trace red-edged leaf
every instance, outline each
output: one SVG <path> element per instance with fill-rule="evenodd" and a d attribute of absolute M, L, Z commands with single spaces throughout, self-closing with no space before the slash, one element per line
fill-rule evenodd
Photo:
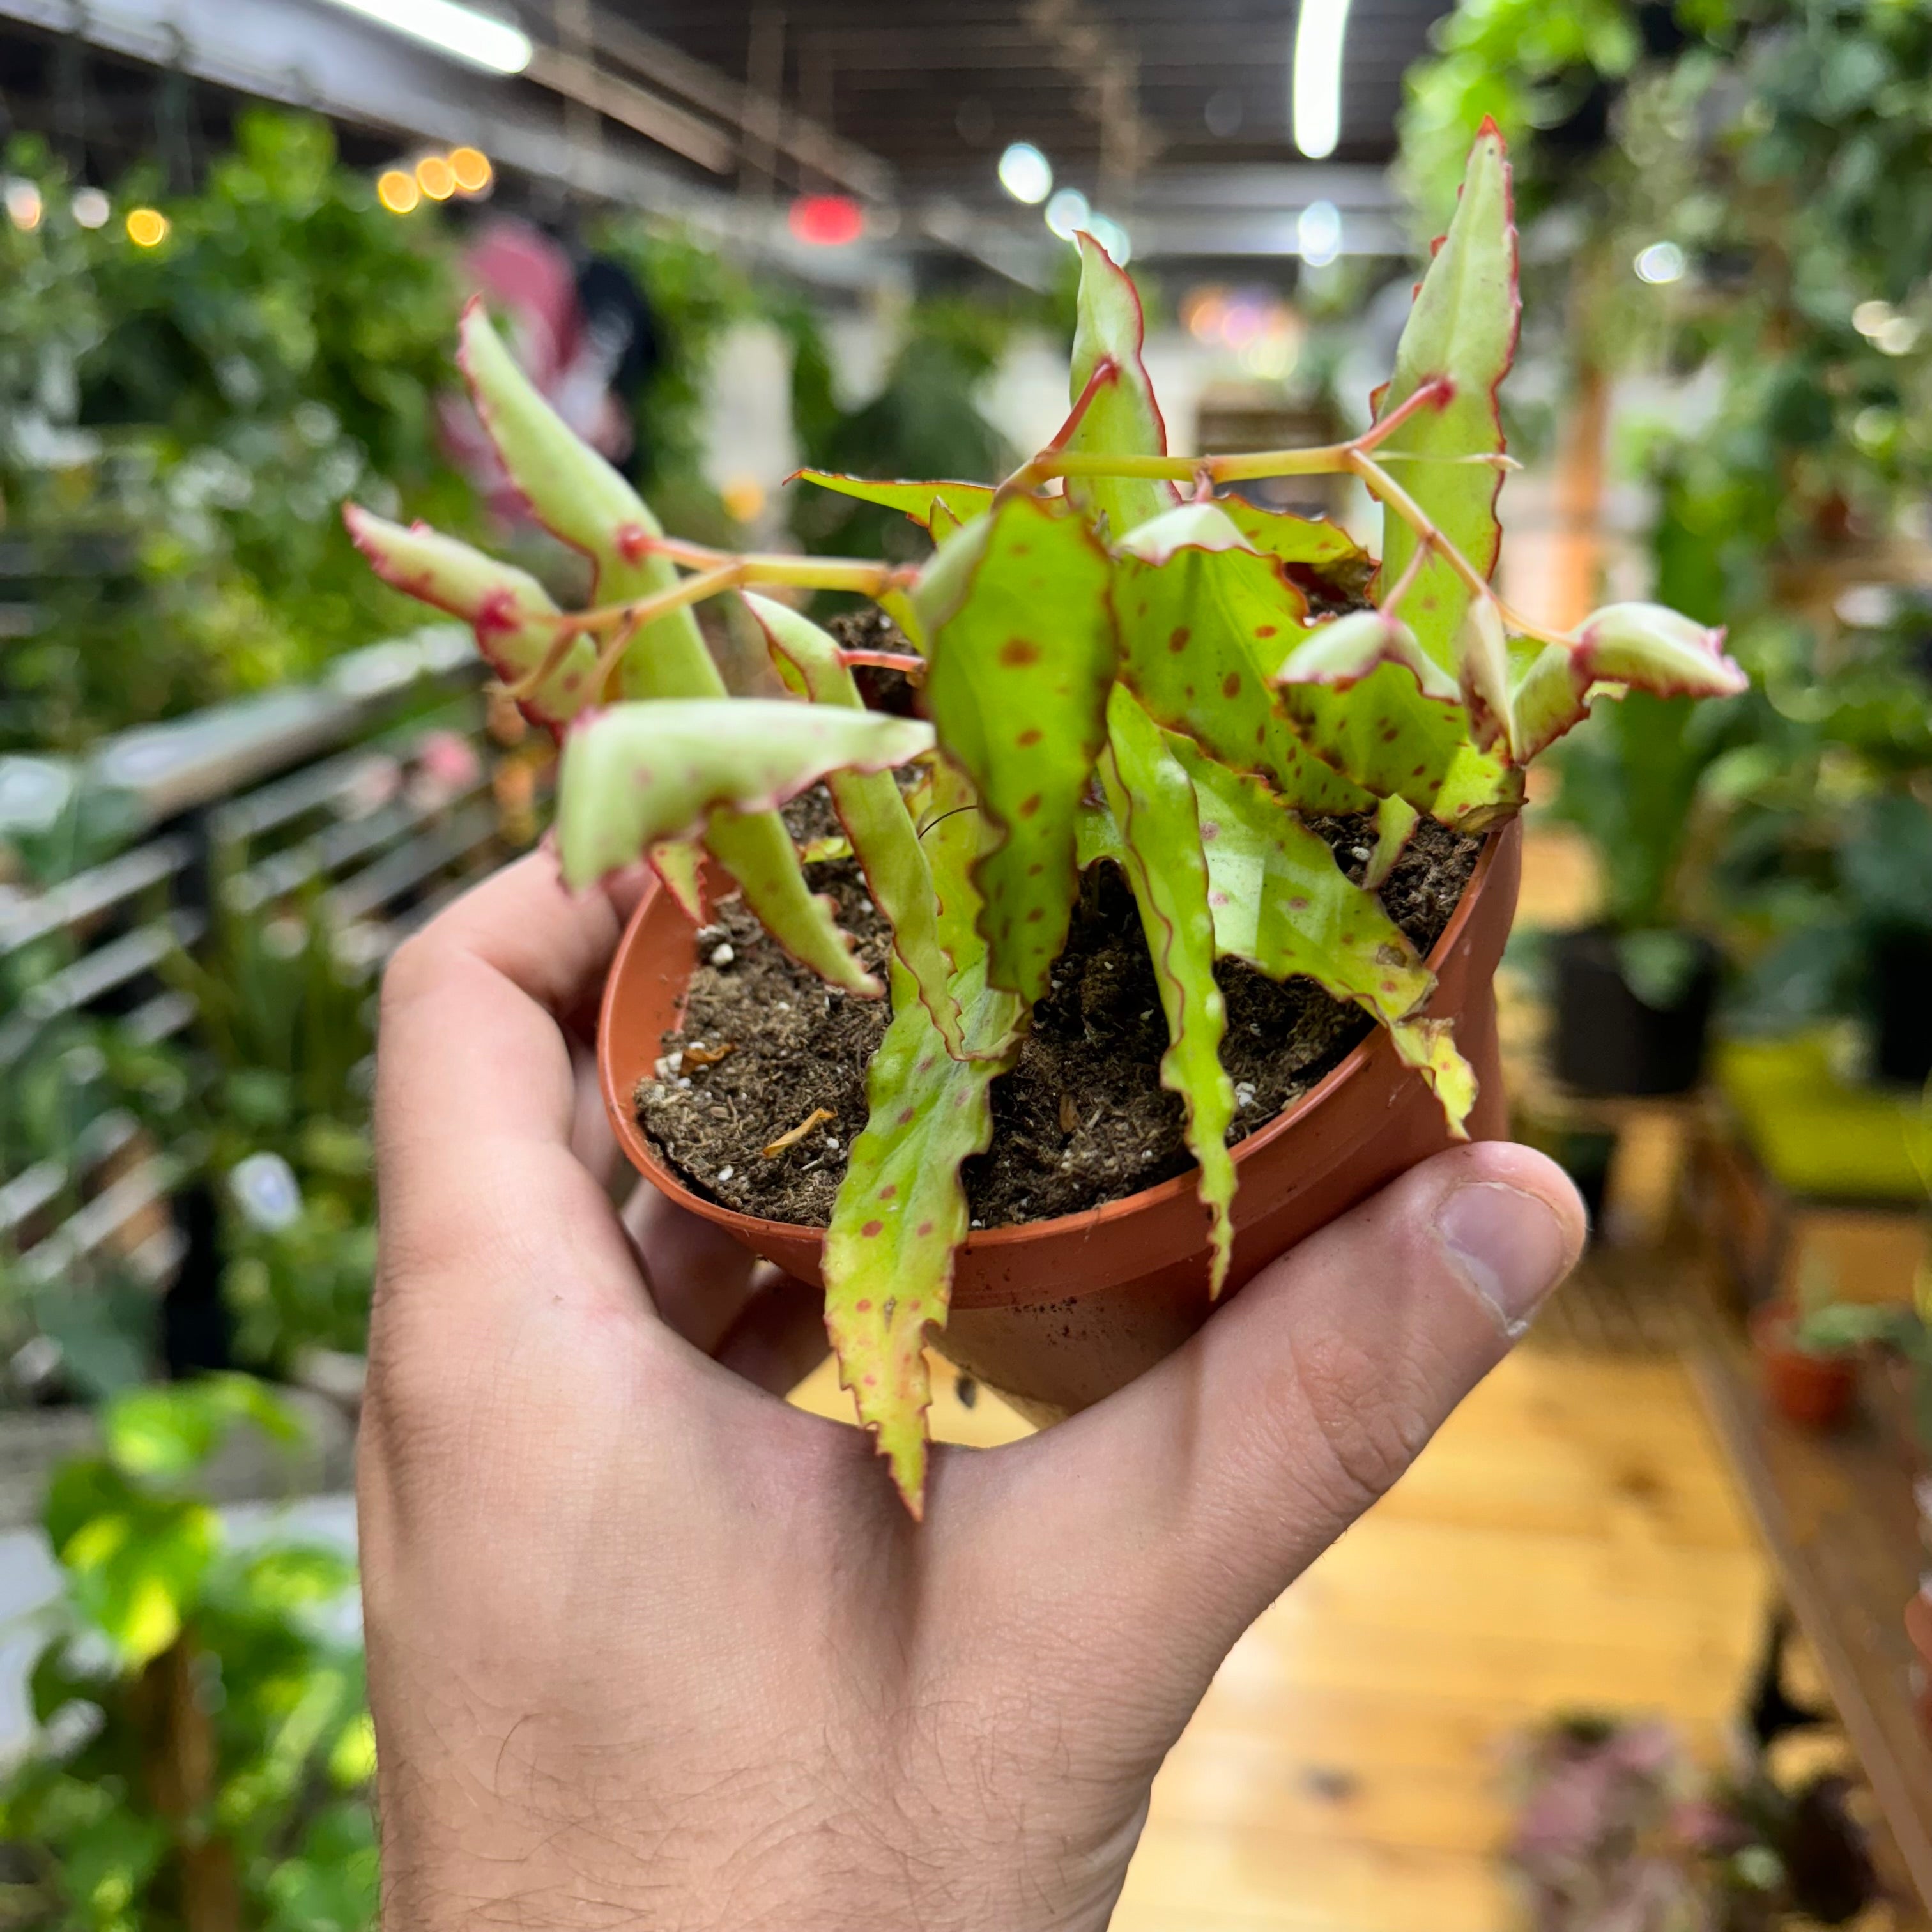
<path fill-rule="evenodd" d="M 1459 459 L 1501 453 L 1504 447 L 1496 394 L 1514 358 L 1520 308 L 1509 166 L 1502 136 L 1486 122 L 1471 152 L 1456 212 L 1426 272 L 1399 344 L 1393 376 L 1382 398 L 1377 418 L 1383 420 L 1428 384 L 1444 385 L 1442 399 L 1420 406 L 1390 434 L 1376 454 L 1390 475 L 1484 576 L 1494 571 L 1502 534 L 1496 508 L 1502 472 L 1494 466 Z M 1401 609 L 1424 647 L 1439 664 L 1457 672 L 1469 590 L 1445 561 L 1434 554 L 1425 560 Z M 1385 511 L 1382 582 L 1392 585 L 1409 562 L 1418 538 L 1402 518 Z"/>
<path fill-rule="evenodd" d="M 939 538 L 989 509 L 994 494 L 992 486 L 956 481 L 914 482 L 878 481 L 808 468 L 798 470 L 789 481 L 804 481 L 838 494 L 897 511 Z M 944 529 L 934 520 L 943 520 Z"/>
<path fill-rule="evenodd" d="M 1140 298 L 1132 280 L 1090 236 L 1078 236 L 1082 266 L 1069 398 L 1076 405 L 1092 389 L 1084 415 L 1064 447 L 1075 452 L 1161 455 L 1167 454 L 1166 428 L 1142 358 L 1145 325 Z M 1066 498 L 1090 516 L 1103 517 L 1115 537 L 1162 512 L 1179 500 L 1172 483 L 1150 479 L 1069 477 L 1065 485 Z"/>
<path fill-rule="evenodd" d="M 1106 556 L 1080 521 L 1054 516 L 1034 499 L 1016 496 L 949 539 L 922 575 L 913 599 L 931 641 L 926 698 L 944 749 L 968 774 L 996 842 L 980 860 L 974 880 L 984 900 L 980 928 L 989 948 L 988 982 L 1033 1002 L 1046 990 L 1048 968 L 1064 944 L 1077 883 L 1075 818 L 1105 735 L 1105 706 L 1116 662 Z"/>
<path fill-rule="evenodd" d="M 1226 1003 L 1214 978 L 1215 930 L 1193 785 L 1156 724 L 1124 686 L 1116 685 L 1109 705 L 1109 747 L 1100 766 L 1159 986 L 1171 1042 L 1160 1066 L 1162 1084 L 1182 1097 L 1186 1112 L 1186 1138 L 1199 1166 L 1198 1196 L 1210 1216 L 1210 1295 L 1217 1296 L 1226 1279 L 1234 1235 L 1230 1211 L 1237 1180 L 1226 1137 L 1237 1106 L 1234 1088 L 1219 1058 L 1226 1026 Z"/>
<path fill-rule="evenodd" d="M 1371 808 L 1372 796 L 1310 752 L 1276 704 L 1267 679 L 1304 635 L 1302 600 L 1275 560 L 1257 554 L 1216 503 L 1181 505 L 1125 535 L 1118 548 L 1114 599 L 1123 648 L 1122 676 L 1148 711 L 1163 727 L 1184 732 L 1222 762 L 1239 770 L 1262 772 L 1282 795 L 1308 811 L 1342 812 Z"/>
<path fill-rule="evenodd" d="M 352 503 L 344 506 L 344 522 L 356 546 L 385 582 L 424 603 L 468 621 L 474 630 L 480 653 L 500 677 L 510 682 L 532 673 L 554 656 L 555 668 L 523 701 L 521 708 L 535 722 L 559 728 L 598 698 L 590 681 L 597 651 L 588 638 L 574 637 L 560 656 L 557 652 L 556 607 L 535 578 L 420 524 L 404 528 Z"/>
<path fill-rule="evenodd" d="M 847 770 L 830 773 L 826 783 L 874 902 L 892 928 L 895 952 L 955 1058 L 964 1054 L 958 1012 L 946 987 L 950 964 L 940 944 L 934 884 L 928 861 L 897 782 L 890 774 Z M 772 599 L 748 593 L 743 600 L 761 628 L 774 662 L 790 687 L 816 705 L 862 712 L 863 700 L 834 640 L 805 616 Z"/>

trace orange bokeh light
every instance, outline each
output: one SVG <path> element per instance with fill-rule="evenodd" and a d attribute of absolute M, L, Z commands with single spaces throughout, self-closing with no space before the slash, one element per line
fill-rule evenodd
<path fill-rule="evenodd" d="M 151 207 L 140 206 L 130 211 L 125 219 L 125 229 L 130 239 L 137 246 L 151 249 L 159 245 L 167 236 L 170 225 L 166 217 Z"/>
<path fill-rule="evenodd" d="M 422 196 L 414 176 L 398 168 L 384 172 L 376 183 L 377 197 L 383 207 L 392 213 L 404 215 L 412 211 L 418 204 Z"/>
<path fill-rule="evenodd" d="M 448 200 L 455 191 L 458 179 L 448 160 L 441 154 L 425 155 L 416 164 L 416 178 L 422 194 L 434 201 Z"/>
<path fill-rule="evenodd" d="M 480 149 L 465 145 L 451 150 L 447 159 L 458 189 L 466 195 L 478 195 L 488 190 L 494 181 L 494 171 L 489 159 Z"/>

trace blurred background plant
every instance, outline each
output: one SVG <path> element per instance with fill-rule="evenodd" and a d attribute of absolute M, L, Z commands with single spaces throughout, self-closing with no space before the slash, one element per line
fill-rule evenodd
<path fill-rule="evenodd" d="M 241 1428 L 287 1446 L 301 1438 L 298 1420 L 259 1384 L 238 1376 L 122 1394 L 100 1412 L 100 1452 L 69 1462 L 55 1473 L 43 1520 L 61 1570 L 62 1594 L 40 1616 L 41 1641 L 31 1678 L 34 1742 L 0 1784 L 0 1924 L 22 1928 L 89 1928 L 94 1932 L 210 1932 L 245 1925 L 272 1932 L 354 1932 L 375 1920 L 377 1856 L 368 1791 L 374 1765 L 359 1643 L 344 1608 L 355 1572 L 346 1556 L 269 1532 L 236 1538 L 200 1488 L 211 1457 Z"/>
<path fill-rule="evenodd" d="M 333 511 L 346 492 L 473 525 L 472 494 L 439 451 L 433 401 L 446 383 L 458 288 L 436 230 L 400 224 L 381 209 L 366 176 L 340 166 L 326 122 L 254 109 L 237 117 L 235 148 L 215 161 L 198 192 L 170 196 L 149 175 L 130 179 L 127 199 L 155 202 L 168 225 L 157 245 L 130 248 L 116 229 L 77 223 L 70 184 L 42 145 L 22 136 L 9 146 L 6 166 L 43 211 L 32 226 L 0 224 L 0 506 L 10 644 L 0 670 L 0 745 L 73 749 L 106 731 L 311 674 L 337 651 L 409 628 L 410 614 L 360 567 Z"/>

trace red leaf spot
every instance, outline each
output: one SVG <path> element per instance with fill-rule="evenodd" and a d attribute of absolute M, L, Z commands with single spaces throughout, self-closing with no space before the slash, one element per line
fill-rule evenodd
<path fill-rule="evenodd" d="M 1425 766 L 1419 764 L 1413 769 L 1411 776 L 1415 778 L 1420 778 L 1424 775 Z"/>
<path fill-rule="evenodd" d="M 1188 700 L 1193 700 L 1196 696 L 1196 687 L 1191 683 L 1184 686 L 1184 695 Z"/>
<path fill-rule="evenodd" d="M 474 627 L 478 633 L 513 631 L 519 626 L 514 592 L 500 588 L 488 592 L 479 603 L 474 620 Z"/>
<path fill-rule="evenodd" d="M 855 1304 L 855 1312 L 869 1312 L 873 1306 L 870 1298 L 862 1298 Z"/>
<path fill-rule="evenodd" d="M 867 1238 L 875 1238 L 883 1232 L 884 1224 L 882 1221 L 874 1219 L 866 1222 L 861 1229 L 862 1235 Z"/>
<path fill-rule="evenodd" d="M 1228 894 L 1220 890 L 1216 890 L 1210 893 L 1210 904 L 1218 907 L 1225 907 L 1231 902 Z"/>
<path fill-rule="evenodd" d="M 1292 896 L 1288 902 L 1291 910 L 1299 911 L 1307 909 L 1310 902 L 1305 896 Z"/>
<path fill-rule="evenodd" d="M 1028 748 L 1040 742 L 1042 734 L 1039 728 L 1029 728 L 1019 734 L 1016 742 L 1020 748 Z"/>
<path fill-rule="evenodd" d="M 1255 634 L 1258 638 L 1270 638 L 1276 634 L 1276 627 L 1270 625 L 1257 627 Z"/>
<path fill-rule="evenodd" d="M 1044 918 L 1044 908 L 1036 905 L 1030 909 L 1027 915 L 1027 922 L 1030 923 L 1040 922 Z"/>
<path fill-rule="evenodd" d="M 1190 632 L 1187 627 L 1181 626 L 1173 629 L 1168 641 L 1168 647 L 1170 652 L 1178 653 L 1184 650 L 1190 639 Z"/>
<path fill-rule="evenodd" d="M 1202 820 L 1199 827 L 1201 836 L 1204 841 L 1211 841 L 1218 837 L 1220 829 L 1217 821 L 1210 820 Z"/>
<path fill-rule="evenodd" d="M 616 534 L 616 544 L 620 554 L 627 562 L 636 563 L 646 554 L 651 539 L 649 532 L 636 523 L 626 523 L 620 526 Z"/>
<path fill-rule="evenodd" d="M 1386 743 L 1394 742 L 1400 735 L 1399 728 L 1391 724 L 1384 727 L 1380 735 L 1382 741 Z"/>
<path fill-rule="evenodd" d="M 1009 553 L 1015 556 L 1023 556 L 1030 554 L 1030 545 L 1026 543 L 1014 542 L 1009 546 Z"/>
<path fill-rule="evenodd" d="M 882 1201 L 888 1201 L 895 1197 L 897 1192 L 896 1184 L 887 1184 L 879 1190 L 878 1198 Z"/>
<path fill-rule="evenodd" d="M 1042 803 L 1042 796 L 1036 792 L 1022 802 L 1018 808 L 1019 814 L 1023 818 L 1030 818 L 1038 812 Z"/>
<path fill-rule="evenodd" d="M 935 1063 L 933 1056 L 928 1054 L 923 1057 L 918 1064 L 917 1071 L 922 1075 L 930 1073 Z"/>
<path fill-rule="evenodd" d="M 876 1386 L 877 1378 L 875 1375 L 868 1373 L 863 1377 L 863 1385 L 870 1388 Z"/>
<path fill-rule="evenodd" d="M 898 1124 L 903 1126 L 913 1124 L 917 1118 L 917 1109 L 916 1106 L 910 1106 L 903 1109 L 898 1118 Z"/>
<path fill-rule="evenodd" d="M 1028 868 L 1028 876 L 1031 877 L 1037 876 L 1042 874 L 1044 869 L 1043 861 L 1034 861 Z"/>
<path fill-rule="evenodd" d="M 1266 736 L 1266 728 L 1264 724 L 1257 725 L 1255 735 L 1255 741 L 1257 746 L 1264 745 Z"/>
<path fill-rule="evenodd" d="M 1136 609 L 1136 615 L 1144 617 L 1148 613 L 1148 604 L 1145 598 L 1138 601 Z"/>
<path fill-rule="evenodd" d="M 919 1238 L 924 1238 L 930 1236 L 933 1231 L 934 1224 L 929 1219 L 920 1222 L 916 1230 L 916 1234 Z"/>
<path fill-rule="evenodd" d="M 922 1305 L 920 1298 L 910 1298 L 904 1305 L 909 1312 L 917 1312 Z"/>
<path fill-rule="evenodd" d="M 1222 688 L 1225 697 L 1231 700 L 1238 696 L 1241 687 L 1240 674 L 1237 671 L 1230 671 L 1223 680 Z"/>
<path fill-rule="evenodd" d="M 1016 638 L 1010 640 L 1002 646 L 999 653 L 1000 664 L 1011 668 L 1022 668 L 1038 662 L 1040 654 L 1038 646 L 1028 640 Z"/>
<path fill-rule="evenodd" d="M 1388 994 L 1394 994 L 1397 990 L 1396 983 L 1392 980 L 1385 979 L 1380 982 L 1381 990 Z"/>

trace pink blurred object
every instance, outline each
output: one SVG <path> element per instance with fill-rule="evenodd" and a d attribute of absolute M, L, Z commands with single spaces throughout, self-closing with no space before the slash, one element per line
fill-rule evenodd
<path fill-rule="evenodd" d="M 464 257 L 463 278 L 506 328 L 512 352 L 536 387 L 577 434 L 608 458 L 619 460 L 629 451 L 634 433 L 628 413 L 610 390 L 610 353 L 584 326 L 574 266 L 565 249 L 542 230 L 517 218 L 502 216 L 486 223 Z M 526 506 L 508 478 L 466 393 L 451 391 L 439 399 L 439 422 L 451 459 L 469 476 L 496 513 L 512 521 L 527 517 Z"/>
<path fill-rule="evenodd" d="M 434 809 L 478 785 L 482 777 L 482 763 L 476 747 L 465 736 L 446 728 L 426 731 L 415 747 L 407 794 L 418 808 Z"/>

